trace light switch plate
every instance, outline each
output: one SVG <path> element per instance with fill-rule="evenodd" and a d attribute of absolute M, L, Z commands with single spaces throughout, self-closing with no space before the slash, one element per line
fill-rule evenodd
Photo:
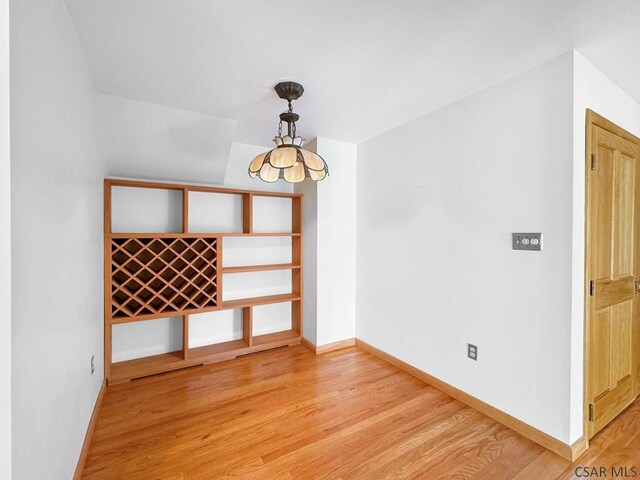
<path fill-rule="evenodd" d="M 542 251 L 543 240 L 542 233 L 512 233 L 512 250 L 519 250 Z"/>

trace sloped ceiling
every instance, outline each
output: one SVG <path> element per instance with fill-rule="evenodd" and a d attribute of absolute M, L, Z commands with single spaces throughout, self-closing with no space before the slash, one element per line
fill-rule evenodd
<path fill-rule="evenodd" d="M 268 145 L 275 132 L 277 116 L 286 106 L 271 89 L 279 80 L 297 80 L 307 89 L 294 108 L 302 115 L 298 132 L 309 138 L 318 135 L 357 143 L 575 48 L 636 99 L 640 101 L 640 64 L 637 60 L 640 47 L 640 1 L 545 0 L 290 0 L 65 0 L 90 64 L 99 92 L 169 106 L 238 121 L 234 141 Z"/>
<path fill-rule="evenodd" d="M 236 121 L 145 102 L 136 101 L 116 96 L 98 95 L 100 106 L 105 144 L 105 153 L 110 175 L 223 184 L 228 166 Z M 248 157 L 243 164 L 243 173 L 249 178 L 246 172 Z"/>

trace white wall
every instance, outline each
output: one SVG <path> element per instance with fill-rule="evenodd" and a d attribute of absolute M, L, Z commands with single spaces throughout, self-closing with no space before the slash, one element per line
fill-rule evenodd
<path fill-rule="evenodd" d="M 303 263 L 304 267 L 303 276 L 303 327 L 302 336 L 315 345 L 318 345 L 318 197 L 318 182 L 305 181 L 295 186 L 295 192 L 303 194 L 303 223 L 302 227 L 303 237 Z M 317 139 L 313 139 L 304 146 L 311 151 L 317 151 Z"/>
<path fill-rule="evenodd" d="M 559 439 L 569 442 L 570 358 L 572 267 L 572 203 L 573 163 L 572 56 L 568 54 L 358 145 L 357 288 L 357 337 Z M 544 252 L 511 251 L 511 232 L 544 232 Z M 467 359 L 467 342 L 479 346 L 479 362 Z"/>
<path fill-rule="evenodd" d="M 166 179 L 221 184 L 224 178 L 236 121 L 197 113 L 185 110 L 147 103 L 114 96 L 99 95 L 104 131 L 107 140 L 105 156 L 108 163 L 108 174 L 144 178 Z"/>
<path fill-rule="evenodd" d="M 571 404 L 570 437 L 572 442 L 582 436 L 583 427 L 584 319 L 584 232 L 585 198 L 585 132 L 586 108 L 591 109 L 635 135 L 640 137 L 640 105 L 616 85 L 577 51 L 573 51 L 574 78 L 573 83 L 573 193 L 573 265 L 572 302 L 573 306 L 571 344 Z"/>
<path fill-rule="evenodd" d="M 357 149 L 355 144 L 319 137 L 306 146 L 321 155 L 329 165 L 330 176 L 317 184 L 308 180 L 296 186 L 297 191 L 304 194 L 303 226 L 304 230 L 305 300 L 304 309 L 305 313 L 304 328 L 305 338 L 319 346 L 355 337 L 356 301 L 356 195 Z"/>
<path fill-rule="evenodd" d="M 74 30 L 61 0 L 36 0 L 28 2 L 11 1 L 12 238 L 13 368 L 13 476 L 19 479 L 68 479 L 72 476 L 102 379 L 102 219 L 102 179 L 104 171 L 98 100 Z M 96 360 L 96 374 L 90 375 L 90 359 L 93 354 Z"/>
<path fill-rule="evenodd" d="M 37 0 L 25 2 L 11 1 L 11 97 L 12 273 L 13 335 L 12 340 L 13 408 L 12 459 L 15 479 L 66 479 L 72 476 L 102 379 L 103 364 L 102 257 L 102 181 L 105 176 L 132 176 L 210 183 L 224 174 L 234 121 L 97 94 L 86 66 L 84 55 L 62 0 Z M 90 356 L 95 355 L 96 374 L 90 375 Z"/>
<path fill-rule="evenodd" d="M 9 0 L 1 0 L 0 5 L 0 71 L 0 233 L 0 388 L 0 479 L 11 479 L 11 334 L 11 229 L 10 132 L 9 103 L 10 98 L 9 85 L 10 76 L 9 69 Z"/>

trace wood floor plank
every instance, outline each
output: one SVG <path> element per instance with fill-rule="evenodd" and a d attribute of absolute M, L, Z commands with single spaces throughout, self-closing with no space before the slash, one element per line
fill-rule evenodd
<path fill-rule="evenodd" d="M 501 426 L 479 413 L 469 409 L 470 415 L 456 414 L 439 426 L 439 428 L 419 437 L 414 437 L 408 445 L 413 445 L 410 449 L 400 455 L 387 455 L 387 462 L 377 464 L 375 469 L 365 475 L 359 469 L 356 475 L 345 477 L 356 479 L 374 478 L 379 479 L 399 479 L 418 478 L 427 471 L 436 478 L 443 469 L 453 466 L 460 460 L 458 456 L 459 450 L 464 445 L 470 445 L 472 449 L 484 435 L 490 435 Z"/>
<path fill-rule="evenodd" d="M 251 355 L 228 362 L 161 375 L 109 387 L 99 413 L 83 476 L 86 480 L 121 479 L 134 480 L 167 479 L 194 480 L 231 479 L 315 479 L 332 480 L 410 478 L 477 480 L 564 480 L 576 477 L 575 466 L 640 466 L 640 405 L 638 401 L 593 439 L 591 449 L 574 465 L 469 407 L 356 347 L 316 356 L 300 345 Z"/>
<path fill-rule="evenodd" d="M 399 437 L 406 434 L 405 430 L 414 428 L 425 423 L 431 423 L 450 416 L 456 407 L 450 399 L 443 398 L 439 403 L 425 402 L 425 397 L 420 397 L 417 401 L 400 404 L 389 410 L 368 418 L 364 418 L 347 428 L 304 448 L 290 454 L 287 458 L 279 459 L 276 469 L 289 465 L 293 474 L 301 478 L 338 478 L 343 476 L 345 471 L 350 471 L 349 464 L 359 469 L 361 463 L 376 452 L 395 441 Z M 299 460 L 307 456 L 316 458 L 312 463 Z M 351 451 L 348 461 L 340 452 Z M 432 408 L 425 408 L 428 404 Z"/>
<path fill-rule="evenodd" d="M 538 458 L 546 449 L 519 435 L 515 434 L 510 443 L 503 450 L 500 456 L 476 474 L 469 478 L 473 478 L 479 480 L 513 480 L 514 476 L 514 472 L 519 472 L 523 470 Z M 538 478 L 545 478 L 543 475 Z"/>

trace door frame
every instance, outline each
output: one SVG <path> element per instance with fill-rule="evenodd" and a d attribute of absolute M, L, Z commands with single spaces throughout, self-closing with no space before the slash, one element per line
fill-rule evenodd
<path fill-rule="evenodd" d="M 585 232 L 584 236 L 585 240 L 584 251 L 585 259 L 584 272 L 584 332 L 583 388 L 583 434 L 585 450 L 589 448 L 590 439 L 588 434 L 589 428 L 589 372 L 588 368 L 590 359 L 589 342 L 590 323 L 592 319 L 592 298 L 590 292 L 590 270 L 592 257 L 591 253 L 591 212 L 590 208 L 591 192 L 590 182 L 591 160 L 593 152 L 592 145 L 593 138 L 592 127 L 597 126 L 636 144 L 640 145 L 640 139 L 592 110 L 586 109 L 585 136 Z M 634 365 L 634 375 L 637 376 L 636 365 Z"/>

